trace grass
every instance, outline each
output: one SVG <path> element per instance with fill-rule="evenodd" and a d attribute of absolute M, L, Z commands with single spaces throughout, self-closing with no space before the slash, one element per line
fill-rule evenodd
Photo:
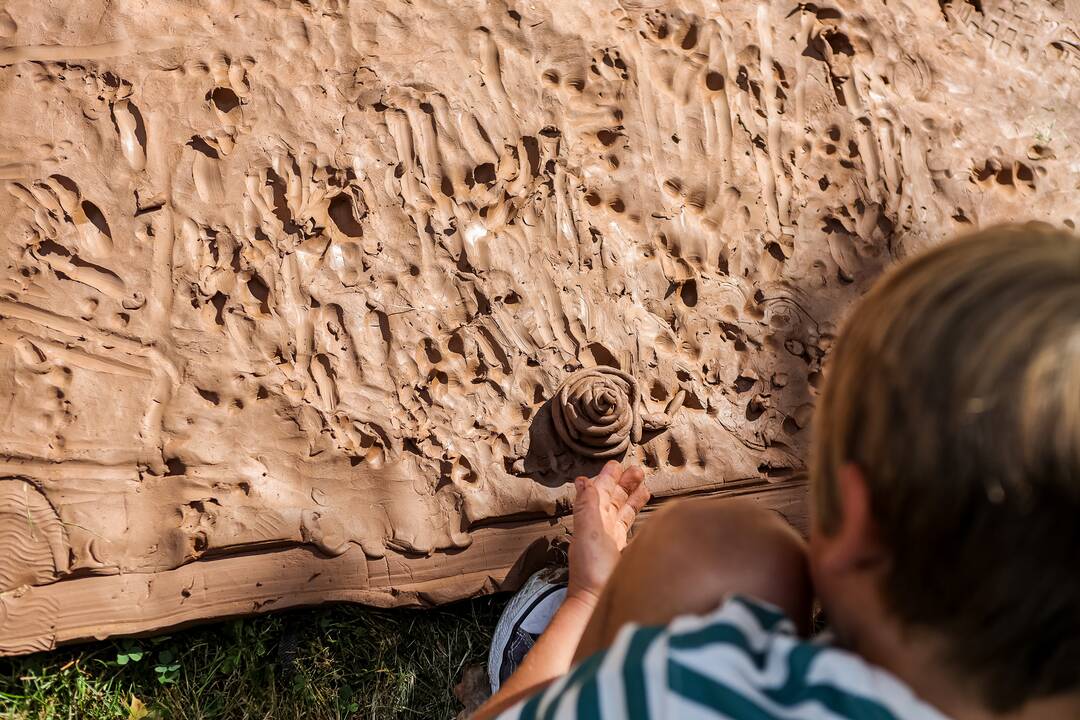
<path fill-rule="evenodd" d="M 381 610 L 352 606 L 332 606 L 229 621 L 145 639 L 103 641 L 19 658 L 0 659 L 0 717 L 21 720 L 187 719 L 205 718 L 342 719 L 453 718 L 461 708 L 451 692 L 467 666 L 482 662 L 505 598 L 483 598 L 432 610 Z"/>

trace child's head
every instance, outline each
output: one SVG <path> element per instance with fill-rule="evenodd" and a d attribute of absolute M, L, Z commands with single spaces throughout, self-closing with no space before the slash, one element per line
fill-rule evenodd
<path fill-rule="evenodd" d="M 895 268 L 872 289 L 853 312 L 828 361 L 827 382 L 814 419 L 812 560 L 822 599 L 841 633 L 851 600 L 853 583 L 872 580 L 883 610 L 907 632 L 939 639 L 943 661 L 994 710 L 1009 710 L 1037 697 L 1080 691 L 1080 239 L 1042 226 L 999 227 L 942 245 Z"/>

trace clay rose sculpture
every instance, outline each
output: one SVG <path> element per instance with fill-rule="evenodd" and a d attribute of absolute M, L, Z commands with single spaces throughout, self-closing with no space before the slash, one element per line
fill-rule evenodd
<path fill-rule="evenodd" d="M 640 393 L 637 381 L 627 373 L 611 367 L 597 367 L 576 371 L 564 381 L 552 403 L 552 412 L 555 429 L 561 440 L 577 454 L 594 459 L 604 459 L 621 455 L 633 444 L 640 443 L 643 431 L 657 432 L 667 428 L 686 396 L 682 389 L 678 392 L 662 415 L 643 414 L 640 407 Z"/>

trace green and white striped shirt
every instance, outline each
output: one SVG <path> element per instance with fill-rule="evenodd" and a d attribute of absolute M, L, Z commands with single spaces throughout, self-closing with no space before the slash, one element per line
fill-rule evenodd
<path fill-rule="evenodd" d="M 918 699 L 900 680 L 856 655 L 824 643 L 799 639 L 792 622 L 773 606 L 742 596 L 733 596 L 709 615 L 679 617 L 666 627 L 624 627 L 610 648 L 587 659 L 538 695 L 501 714 L 499 720 L 559 720 L 563 719 L 694 720 L 946 720 L 944 715 Z"/>

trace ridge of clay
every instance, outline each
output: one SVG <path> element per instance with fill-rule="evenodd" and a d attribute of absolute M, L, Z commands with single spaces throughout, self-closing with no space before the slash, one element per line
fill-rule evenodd
<path fill-rule="evenodd" d="M 1036 219 L 1075 226 L 1080 46 L 1073 0 L 754 2 L 562 0 L 540 3 L 414 0 L 219 0 L 127 3 L 8 0 L 0 15 L 0 652 L 20 654 L 90 637 L 142 632 L 223 616 L 335 600 L 427 605 L 512 586 L 570 526 L 571 477 L 596 472 L 606 456 L 644 465 L 656 502 L 688 494 L 744 494 L 805 522 L 802 496 L 809 421 L 827 353 L 846 309 L 892 261 L 967 229 L 1007 220 Z"/>

